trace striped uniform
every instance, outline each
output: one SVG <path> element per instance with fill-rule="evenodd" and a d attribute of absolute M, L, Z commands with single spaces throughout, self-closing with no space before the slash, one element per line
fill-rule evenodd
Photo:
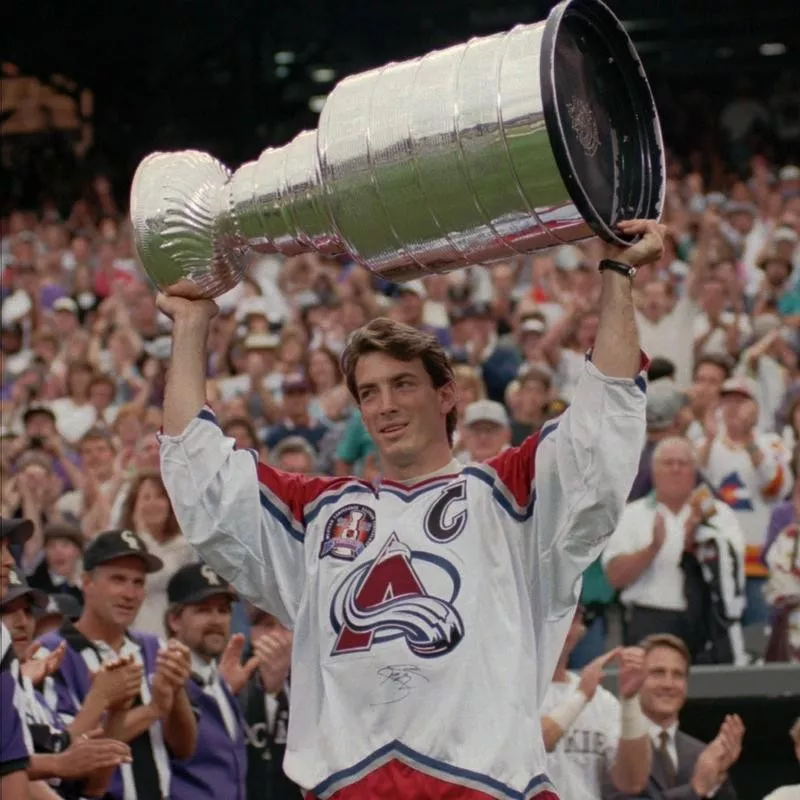
<path fill-rule="evenodd" d="M 26 769 L 29 763 L 30 756 L 33 752 L 33 746 L 29 730 L 24 721 L 24 716 L 27 703 L 19 672 L 19 663 L 13 653 L 11 637 L 5 625 L 0 622 L 0 777 Z"/>
<path fill-rule="evenodd" d="M 70 622 L 65 622 L 59 630 L 46 634 L 40 641 L 41 647 L 36 657 L 41 657 L 57 648 L 62 641 L 66 641 L 68 646 L 62 664 L 53 679 L 46 681 L 44 695 L 49 707 L 56 711 L 66 726 L 74 719 L 91 687 L 91 677 L 104 662 L 132 655 L 136 662 L 144 666 L 140 692 L 133 706 L 149 704 L 151 698 L 150 681 L 156 669 L 156 656 L 163 643 L 156 637 L 142 633 L 128 632 L 119 654 L 101 642 L 88 641 Z M 158 722 L 129 743 L 133 758 L 133 764 L 124 764 L 115 772 L 107 795 L 114 800 L 156 800 L 170 796 L 170 767 L 169 756 L 163 737 L 162 723 Z"/>
<path fill-rule="evenodd" d="M 538 714 L 576 605 L 582 571 L 596 559 L 616 524 L 636 472 L 644 438 L 645 379 L 606 379 L 588 360 L 572 407 L 538 434 L 483 465 L 451 464 L 450 470 L 408 486 L 386 480 L 375 485 L 351 478 L 317 478 L 286 474 L 258 463 L 253 452 L 236 450 L 207 407 L 178 436 L 161 438 L 162 473 L 182 530 L 201 556 L 245 597 L 294 628 L 293 697 L 284 767 L 290 778 L 319 798 L 381 796 L 428 798 L 555 798 L 553 788 L 544 773 L 545 757 Z"/>

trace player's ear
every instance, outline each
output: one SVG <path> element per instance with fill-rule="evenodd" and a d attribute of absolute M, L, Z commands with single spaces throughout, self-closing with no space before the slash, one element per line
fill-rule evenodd
<path fill-rule="evenodd" d="M 455 381 L 451 381 L 439 388 L 440 409 L 444 415 L 448 414 L 456 406 L 457 392 Z"/>

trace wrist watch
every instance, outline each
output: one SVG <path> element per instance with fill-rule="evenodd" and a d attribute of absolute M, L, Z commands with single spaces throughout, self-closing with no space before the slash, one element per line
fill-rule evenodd
<path fill-rule="evenodd" d="M 602 259 L 599 264 L 599 271 L 611 270 L 630 279 L 633 279 L 637 272 L 638 268 L 621 262 L 610 259 Z"/>

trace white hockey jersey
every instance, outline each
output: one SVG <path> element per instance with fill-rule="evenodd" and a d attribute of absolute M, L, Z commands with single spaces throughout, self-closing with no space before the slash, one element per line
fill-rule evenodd
<path fill-rule="evenodd" d="M 564 800 L 601 800 L 604 777 L 613 766 L 621 733 L 620 704 L 616 697 L 600 685 L 594 695 L 556 745 L 555 749 L 546 755 L 547 774 Z M 577 691 L 581 678 L 570 671 L 565 682 L 551 683 L 542 705 L 541 712 L 544 717 Z"/>
<path fill-rule="evenodd" d="M 292 709 L 284 768 L 289 777 L 319 798 L 372 797 L 377 773 L 399 767 L 430 782 L 431 790 L 413 789 L 418 799 L 440 796 L 442 782 L 463 787 L 462 798 L 555 798 L 546 775 L 539 712 L 579 596 L 581 574 L 596 558 L 615 527 L 637 469 L 645 432 L 645 379 L 606 379 L 588 360 L 571 408 L 517 448 L 510 448 L 485 465 L 473 465 L 411 485 L 286 474 L 258 463 L 254 452 L 235 450 L 209 409 L 203 409 L 179 437 L 161 437 L 162 474 L 182 529 L 199 554 L 246 598 L 294 628 Z M 384 796 L 411 796 L 406 788 L 390 789 Z"/>

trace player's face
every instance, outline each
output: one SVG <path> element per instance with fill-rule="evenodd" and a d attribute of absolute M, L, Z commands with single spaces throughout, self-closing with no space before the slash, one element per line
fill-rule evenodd
<path fill-rule="evenodd" d="M 356 365 L 355 375 L 358 398 L 364 424 L 376 445 L 383 461 L 399 467 L 412 466 L 429 447 L 439 445 L 446 436 L 446 416 L 455 404 L 455 389 L 452 383 L 439 389 L 435 388 L 420 359 L 407 362 L 397 360 L 383 353 L 369 353 L 360 357 Z"/>
<path fill-rule="evenodd" d="M 655 647 L 646 655 L 645 662 L 646 677 L 640 692 L 641 705 L 646 715 L 655 722 L 668 723 L 676 718 L 685 701 L 687 692 L 687 677 L 688 667 L 681 653 L 670 647 Z"/>
<path fill-rule="evenodd" d="M 144 600 L 146 575 L 144 564 L 140 558 L 133 556 L 126 556 L 96 567 L 93 571 L 84 575 L 83 584 L 86 605 L 98 617 L 111 626 L 124 630 L 132 625 Z"/>
<path fill-rule="evenodd" d="M 179 613 L 170 617 L 170 625 L 177 638 L 192 651 L 207 659 L 215 658 L 222 654 L 230 637 L 231 615 L 231 599 L 225 594 L 210 596 L 201 602 L 189 604 L 182 608 Z"/>
<path fill-rule="evenodd" d="M 31 608 L 29 596 L 23 596 L 8 604 L 2 611 L 1 620 L 8 630 L 11 638 L 14 654 L 21 660 L 34 639 L 35 621 Z"/>

